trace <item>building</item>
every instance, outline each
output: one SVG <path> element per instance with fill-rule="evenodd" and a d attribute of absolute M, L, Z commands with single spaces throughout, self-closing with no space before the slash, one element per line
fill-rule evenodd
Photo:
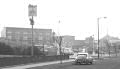
<path fill-rule="evenodd" d="M 25 44 L 31 45 L 32 41 L 32 33 L 31 28 L 22 28 L 10 27 L 6 27 L 2 30 L 1 34 L 1 38 L 2 37 L 9 41 L 12 41 L 20 43 Z M 52 40 L 52 35 L 53 37 L 52 33 L 52 29 L 33 29 L 33 39 L 34 45 L 49 44 L 50 44 Z"/>
<path fill-rule="evenodd" d="M 86 46 L 85 40 L 75 40 L 74 42 L 73 49 L 74 51 L 78 51 L 84 47 Z"/>
<path fill-rule="evenodd" d="M 89 38 L 88 36 L 85 40 L 88 47 L 92 47 L 93 45 L 94 39 L 91 35 Z"/>
<path fill-rule="evenodd" d="M 88 51 L 92 51 L 93 50 L 93 46 L 96 46 L 96 43 L 93 37 L 91 36 L 89 37 L 88 37 L 84 40 L 75 40 L 74 42 L 73 49 L 76 51 L 83 51 L 81 50 L 86 49 Z"/>
<path fill-rule="evenodd" d="M 85 40 L 75 40 L 74 43 L 74 47 L 79 48 L 80 48 L 86 45 L 85 42 Z"/>
<path fill-rule="evenodd" d="M 64 37 L 63 35 L 62 42 L 62 46 L 68 48 L 72 48 L 73 44 L 74 44 L 75 36 L 73 36 L 65 35 Z"/>

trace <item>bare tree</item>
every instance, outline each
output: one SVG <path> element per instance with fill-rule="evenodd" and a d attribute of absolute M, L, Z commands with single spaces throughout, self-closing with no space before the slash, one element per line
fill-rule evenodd
<path fill-rule="evenodd" d="M 54 42 L 58 44 L 59 46 L 58 50 L 59 49 L 60 58 L 60 62 L 62 65 L 62 52 L 61 51 L 62 39 L 64 37 L 60 36 L 55 36 L 55 33 L 53 37 Z"/>
<path fill-rule="evenodd" d="M 104 41 L 105 45 L 106 45 L 109 56 L 110 56 L 111 52 L 110 54 L 111 50 L 111 45 L 107 39 L 105 40 Z"/>

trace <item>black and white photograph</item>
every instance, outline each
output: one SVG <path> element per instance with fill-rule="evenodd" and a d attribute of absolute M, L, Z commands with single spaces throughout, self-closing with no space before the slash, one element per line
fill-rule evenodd
<path fill-rule="evenodd" d="M 0 0 L 0 69 L 120 69 L 120 15 L 120 0 Z"/>

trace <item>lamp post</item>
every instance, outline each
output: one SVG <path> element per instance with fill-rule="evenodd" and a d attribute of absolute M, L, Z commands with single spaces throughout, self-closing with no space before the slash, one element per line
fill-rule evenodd
<path fill-rule="evenodd" d="M 92 36 L 93 38 L 93 55 L 95 55 L 95 51 L 94 48 L 95 50 L 94 45 L 94 35 Z"/>
<path fill-rule="evenodd" d="M 99 20 L 102 18 L 106 19 L 108 17 L 99 17 L 97 18 L 98 30 L 98 60 L 100 56 L 99 55 Z"/>
<path fill-rule="evenodd" d="M 62 65 L 62 53 L 61 51 L 62 47 L 61 49 L 62 41 L 62 37 L 59 32 L 59 28 L 58 26 L 58 30 L 59 40 L 59 48 L 60 58 L 60 62 Z M 60 24 L 62 22 L 59 20 L 58 24 Z"/>

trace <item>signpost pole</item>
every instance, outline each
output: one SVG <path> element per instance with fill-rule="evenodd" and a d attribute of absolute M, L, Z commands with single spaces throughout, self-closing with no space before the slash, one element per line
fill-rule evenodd
<path fill-rule="evenodd" d="M 37 5 L 33 5 L 29 4 L 28 8 L 28 12 L 29 12 L 28 16 L 33 17 L 29 19 L 30 21 L 30 25 L 32 26 L 31 29 L 32 34 L 32 39 L 31 52 L 31 56 L 34 56 L 34 37 L 33 36 L 34 36 L 33 32 L 33 28 L 34 22 L 33 16 L 37 16 Z"/>
<path fill-rule="evenodd" d="M 33 27 L 34 23 L 33 16 L 32 17 L 33 23 L 31 23 L 32 29 L 32 51 L 31 49 L 32 53 L 31 51 L 32 57 L 34 54 L 34 46 L 33 42 L 34 44 L 33 39 Z"/>

